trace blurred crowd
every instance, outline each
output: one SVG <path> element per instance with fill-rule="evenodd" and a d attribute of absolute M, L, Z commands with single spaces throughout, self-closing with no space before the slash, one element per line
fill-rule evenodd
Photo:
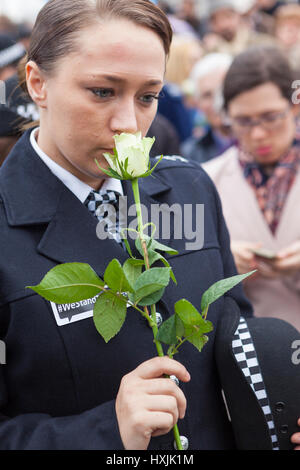
<path fill-rule="evenodd" d="M 232 251 L 240 274 L 256 268 L 258 274 L 245 286 L 257 314 L 275 316 L 287 319 L 300 330 L 300 224 L 297 218 L 297 200 L 300 196 L 299 156 L 298 143 L 300 134 L 298 103 L 292 103 L 294 81 L 300 80 L 300 2 L 268 0 L 209 0 L 206 16 L 199 15 L 199 0 L 181 0 L 177 2 L 157 0 L 157 4 L 166 12 L 172 25 L 174 36 L 166 71 L 165 84 L 160 97 L 157 115 L 149 131 L 149 135 L 157 137 L 151 155 L 179 155 L 202 164 L 217 186 L 232 240 Z M 0 80 L 5 82 L 5 97 L 1 96 L 0 115 L 0 166 L 28 123 L 39 119 L 35 105 L 26 98 L 18 84 L 18 63 L 24 58 L 28 47 L 32 24 L 15 24 L 4 16 L 0 17 Z"/>
<path fill-rule="evenodd" d="M 268 45 L 278 47 L 288 59 L 295 72 L 296 79 L 298 68 L 300 70 L 300 4 L 295 2 L 268 0 L 211 0 L 208 4 L 208 15 L 202 18 L 197 13 L 198 0 L 182 0 L 174 10 L 170 5 L 173 3 L 162 0 L 157 3 L 166 11 L 173 27 L 174 38 L 166 75 L 165 97 L 160 101 L 159 112 L 169 120 L 175 128 L 178 138 L 178 153 L 201 163 L 223 153 L 225 149 L 231 146 L 234 136 L 223 109 L 222 102 L 222 86 L 224 78 L 233 58 L 250 47 Z"/>

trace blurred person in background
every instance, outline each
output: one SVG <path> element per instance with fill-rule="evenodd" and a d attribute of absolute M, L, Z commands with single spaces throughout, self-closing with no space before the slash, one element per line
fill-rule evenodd
<path fill-rule="evenodd" d="M 165 85 L 162 92 L 162 96 L 159 102 L 158 112 L 172 123 L 176 130 L 180 143 L 182 143 L 192 135 L 196 110 L 190 106 L 190 103 L 186 96 L 189 91 L 186 87 L 187 81 L 194 65 L 203 55 L 203 50 L 199 38 L 183 35 L 174 35 L 167 64 L 165 79 Z"/>
<path fill-rule="evenodd" d="M 150 127 L 147 136 L 150 137 L 155 137 L 155 141 L 151 149 L 150 153 L 150 157 L 153 158 L 159 155 L 171 156 L 174 155 L 180 155 L 180 147 L 179 138 L 177 132 L 175 128 L 169 120 L 159 113 L 157 113 L 155 118 Z"/>
<path fill-rule="evenodd" d="M 257 0 L 257 3 L 258 7 L 262 12 L 271 16 L 274 15 L 279 7 L 284 5 L 289 2 L 274 0 Z"/>
<path fill-rule="evenodd" d="M 225 76 L 232 62 L 232 58 L 229 54 L 213 53 L 207 55 L 196 64 L 193 69 L 191 75 L 191 81 L 194 85 L 194 91 L 197 105 L 200 112 L 204 113 L 205 119 L 203 129 L 195 129 L 193 133 L 202 132 L 199 136 L 195 135 L 185 141 L 182 146 L 181 151 L 182 155 L 188 159 L 197 161 L 203 163 L 221 154 L 233 144 L 233 140 L 230 127 L 227 125 L 222 112 L 222 87 Z"/>
<path fill-rule="evenodd" d="M 203 39 L 204 45 L 206 52 L 221 52 L 230 54 L 234 56 L 242 52 L 250 46 L 262 44 L 270 44 L 275 41 L 271 36 L 254 31 L 244 19 L 236 0 L 211 0 L 209 6 L 209 20 L 210 32 Z"/>
<path fill-rule="evenodd" d="M 278 8 L 275 13 L 275 36 L 278 41 L 280 46 L 290 61 L 292 67 L 299 69 L 300 65 L 300 5 L 296 4 L 288 4 Z"/>
<path fill-rule="evenodd" d="M 256 317 L 276 317 L 286 320 L 300 330 L 300 222 L 298 217 L 300 193 L 300 142 L 296 138 L 296 120 L 299 110 L 292 100 L 294 73 L 286 58 L 278 48 L 263 47 L 250 49 L 236 57 L 225 78 L 224 85 L 224 106 L 232 123 L 233 130 L 238 140 L 238 145 L 230 149 L 221 156 L 203 165 L 215 183 L 220 195 L 226 220 L 231 238 L 231 247 L 239 274 L 257 268 L 256 276 L 245 283 L 245 291 L 253 306 Z"/>
<path fill-rule="evenodd" d="M 174 38 L 172 42 L 166 69 L 166 76 L 165 78 L 167 82 L 178 85 L 180 89 L 184 83 L 188 78 L 196 62 L 202 57 L 204 52 L 199 39 L 197 38 L 181 35 L 174 35 Z"/>
<path fill-rule="evenodd" d="M 23 92 L 21 88 L 18 84 L 18 79 L 17 75 L 14 75 L 5 82 L 6 98 L 6 105 L 0 105 L 0 167 L 13 147 L 22 135 L 24 126 L 39 119 L 39 114 L 36 106 Z"/>
<path fill-rule="evenodd" d="M 17 67 L 19 62 L 25 55 L 26 51 L 23 45 L 14 41 L 11 37 L 6 34 L 0 34 L 0 80 L 4 81 L 14 75 L 17 71 Z"/>
<path fill-rule="evenodd" d="M 182 0 L 179 6 L 177 13 L 178 18 L 183 20 L 190 24 L 197 36 L 200 38 L 203 36 L 206 31 L 205 21 L 202 20 L 197 13 L 196 8 L 196 0 Z"/>
<path fill-rule="evenodd" d="M 243 16 L 244 21 L 246 22 L 251 29 L 256 31 L 260 33 L 269 34 L 267 35 L 273 36 L 274 32 L 274 26 L 275 22 L 273 17 L 260 9 L 257 0 L 245 0 L 242 2 L 237 2 L 240 12 Z"/>
<path fill-rule="evenodd" d="M 15 39 L 23 45 L 27 52 L 30 44 L 30 40 L 32 29 L 31 25 L 28 23 L 21 23 L 17 25 L 17 29 Z"/>
<path fill-rule="evenodd" d="M 0 14 L 0 33 L 6 33 L 9 35 L 13 36 L 16 32 L 17 28 L 16 24 L 12 21 L 5 15 Z"/>
<path fill-rule="evenodd" d="M 8 18 L 8 17 L 4 15 L 0 15 L 0 34 L 4 34 L 18 43 L 21 43 L 25 48 L 27 50 L 29 46 L 30 38 L 32 30 L 32 25 L 27 22 L 15 23 Z"/>
<path fill-rule="evenodd" d="M 157 4 L 160 9 L 163 10 L 166 15 L 173 14 L 174 14 L 174 11 L 167 1 L 163 0 L 158 0 Z"/>

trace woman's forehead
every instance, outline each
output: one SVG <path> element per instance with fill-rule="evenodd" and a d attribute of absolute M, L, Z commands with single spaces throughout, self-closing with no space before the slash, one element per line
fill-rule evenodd
<path fill-rule="evenodd" d="M 241 93 L 234 98 L 232 100 L 229 104 L 229 112 L 233 112 L 234 114 L 243 113 L 249 114 L 262 113 L 268 110 L 276 109 L 279 107 L 285 106 L 287 100 L 282 95 L 281 91 L 274 83 L 269 82 L 264 84 L 263 84 L 249 90 Z"/>
<path fill-rule="evenodd" d="M 78 44 L 74 52 L 66 58 L 66 64 L 75 71 L 89 75 L 122 73 L 127 74 L 142 73 L 146 76 L 157 77 L 164 73 L 165 67 L 165 52 L 161 38 L 148 28 L 138 26 L 131 22 L 126 20 L 119 20 L 117 21 L 110 21 L 106 24 L 100 23 L 79 32 L 76 40 Z"/>

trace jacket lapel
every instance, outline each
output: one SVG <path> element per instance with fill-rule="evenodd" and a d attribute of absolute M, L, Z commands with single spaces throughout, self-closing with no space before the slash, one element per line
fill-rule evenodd
<path fill-rule="evenodd" d="M 296 178 L 287 198 L 287 199 L 283 208 L 281 217 L 277 231 L 276 238 L 281 246 L 285 247 L 286 243 L 291 243 L 299 238 L 299 219 L 294 215 L 297 213 L 299 204 L 300 182 L 300 172 L 298 171 Z"/>
<path fill-rule="evenodd" d="M 74 262 L 89 263 L 97 273 L 102 277 L 107 266 L 112 259 L 116 258 L 122 263 L 126 260 L 127 256 L 123 249 L 115 240 L 111 239 L 99 240 L 96 232 L 98 220 L 93 215 L 89 213 L 86 207 L 66 188 L 62 193 L 56 212 L 49 224 L 37 248 L 39 253 L 59 263 Z"/>
<path fill-rule="evenodd" d="M 270 249 L 275 249 L 276 242 L 258 206 L 255 194 L 243 176 L 236 153 L 236 157 L 231 159 L 228 163 L 226 171 L 226 192 L 228 196 L 228 209 L 225 203 L 223 205 L 225 218 L 228 222 L 229 227 L 231 225 L 230 220 L 236 226 L 238 222 L 243 228 L 243 233 L 248 233 L 248 236 L 255 240 L 260 239 L 270 247 Z M 241 198 L 242 198 L 245 203 L 241 204 Z M 231 191 L 233 187 L 235 191 Z"/>

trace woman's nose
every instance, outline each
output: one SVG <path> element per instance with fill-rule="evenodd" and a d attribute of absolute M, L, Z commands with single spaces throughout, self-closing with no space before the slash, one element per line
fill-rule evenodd
<path fill-rule="evenodd" d="M 257 124 L 252 127 L 250 135 L 251 135 L 251 138 L 256 139 L 260 139 L 265 137 L 267 133 L 266 129 L 260 124 Z"/>
<path fill-rule="evenodd" d="M 113 115 L 111 119 L 111 128 L 114 133 L 120 133 L 124 132 L 129 133 L 134 133 L 139 132 L 137 119 L 136 110 L 134 102 L 127 100 L 122 103 L 119 102 L 116 106 Z"/>

